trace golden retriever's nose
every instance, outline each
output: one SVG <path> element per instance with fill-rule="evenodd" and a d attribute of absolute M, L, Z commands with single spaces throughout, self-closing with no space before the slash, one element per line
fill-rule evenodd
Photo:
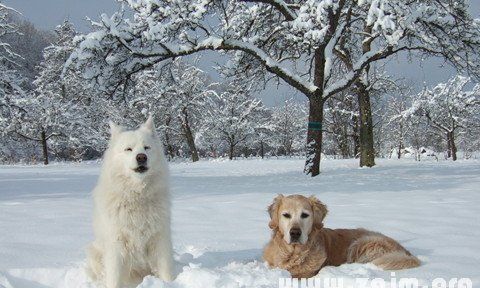
<path fill-rule="evenodd" d="M 302 233 L 300 228 L 294 227 L 292 229 L 291 227 L 289 234 L 290 234 L 290 238 L 291 242 L 298 242 L 299 238 L 300 238 L 301 234 Z"/>
<path fill-rule="evenodd" d="M 139 153 L 141 154 L 137 154 L 136 157 L 137 163 L 140 165 L 145 164 L 147 161 L 147 155 L 143 153 Z"/>

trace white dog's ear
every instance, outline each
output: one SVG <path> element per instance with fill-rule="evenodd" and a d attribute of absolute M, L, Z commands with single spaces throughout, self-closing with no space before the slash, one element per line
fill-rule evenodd
<path fill-rule="evenodd" d="M 278 228 L 278 210 L 282 201 L 284 197 L 282 194 L 279 194 L 275 199 L 274 197 L 273 203 L 268 207 L 268 211 L 271 219 L 269 223 L 269 227 L 272 229 L 274 229 Z"/>
<path fill-rule="evenodd" d="M 113 121 L 109 121 L 110 130 L 111 138 L 113 138 L 119 134 L 123 131 L 123 127 L 120 126 L 114 123 Z"/>
<path fill-rule="evenodd" d="M 145 123 L 142 124 L 140 128 L 147 131 L 151 133 L 155 131 L 154 120 L 152 116 L 150 115 L 147 119 Z"/>
<path fill-rule="evenodd" d="M 314 196 L 310 196 L 308 199 L 312 206 L 313 212 L 313 219 L 314 223 L 312 224 L 318 228 L 322 228 L 323 226 L 323 221 L 326 216 L 328 212 L 327 206 L 319 200 Z"/>

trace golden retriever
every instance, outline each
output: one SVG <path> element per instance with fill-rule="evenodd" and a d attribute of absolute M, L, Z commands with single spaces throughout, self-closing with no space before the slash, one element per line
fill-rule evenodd
<path fill-rule="evenodd" d="M 308 198 L 300 195 L 283 196 L 279 195 L 268 208 L 271 220 L 268 226 L 273 230 L 272 238 L 265 248 L 263 257 L 270 267 L 275 267 L 288 270 L 293 278 L 309 278 L 315 276 L 323 266 L 338 266 L 345 263 L 366 263 L 370 262 L 386 270 L 393 270 L 419 267 L 420 261 L 397 242 L 383 234 L 362 229 L 329 229 L 323 227 L 323 221 L 327 213 L 327 207 L 314 196 Z"/>

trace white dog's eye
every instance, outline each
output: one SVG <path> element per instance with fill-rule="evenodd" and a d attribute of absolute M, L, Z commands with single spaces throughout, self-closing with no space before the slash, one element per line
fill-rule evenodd
<path fill-rule="evenodd" d="M 309 216 L 310 215 L 306 213 L 302 213 L 301 216 L 301 218 L 305 219 L 303 218 L 308 218 Z"/>
<path fill-rule="evenodd" d="M 148 150 L 152 147 L 148 146 L 144 146 L 145 151 L 146 150 Z"/>
<path fill-rule="evenodd" d="M 131 152 L 132 150 L 132 148 L 127 148 L 123 151 L 126 151 Z"/>
<path fill-rule="evenodd" d="M 288 219 L 292 217 L 291 216 L 289 213 L 283 213 L 282 216 Z"/>

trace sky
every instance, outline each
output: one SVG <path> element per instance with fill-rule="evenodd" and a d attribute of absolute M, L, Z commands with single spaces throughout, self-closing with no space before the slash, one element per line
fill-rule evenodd
<path fill-rule="evenodd" d="M 22 14 L 24 18 L 35 24 L 39 28 L 46 30 L 52 29 L 66 18 L 73 22 L 80 31 L 87 32 L 90 26 L 86 19 L 87 17 L 97 21 L 102 13 L 111 14 L 118 8 L 118 2 L 114 0 L 1 0 L 2 3 L 14 8 Z M 442 66 L 443 62 L 439 59 L 431 59 L 424 61 L 420 61 L 416 59 L 409 61 L 404 57 L 399 57 L 390 60 L 387 71 L 396 78 L 403 78 L 410 83 L 419 91 L 424 85 L 432 86 L 439 82 L 445 81 L 456 73 L 452 67 Z M 273 85 L 269 85 L 266 90 L 256 95 L 264 101 L 266 105 L 271 106 L 281 103 L 286 98 L 293 97 L 299 100 L 304 99 L 304 96 L 284 86 L 278 88 Z M 218 79 L 218 74 L 214 71 L 213 67 L 216 61 L 220 61 L 219 57 L 217 53 L 208 53 L 203 58 L 201 64 L 201 68 L 208 72 L 214 79 Z M 471 12 L 474 17 L 480 18 L 480 0 L 470 0 Z"/>

